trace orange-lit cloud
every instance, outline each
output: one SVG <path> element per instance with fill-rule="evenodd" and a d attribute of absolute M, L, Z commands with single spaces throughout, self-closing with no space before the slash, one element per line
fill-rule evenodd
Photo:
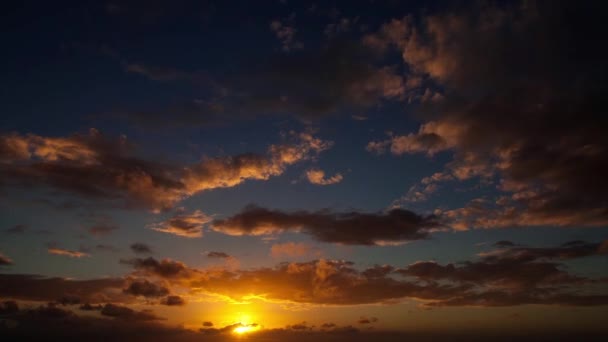
<path fill-rule="evenodd" d="M 188 214 L 181 209 L 176 212 L 174 216 L 163 222 L 151 226 L 151 229 L 161 232 L 167 233 L 189 238 L 195 238 L 203 236 L 203 225 L 211 220 L 211 218 L 203 213 L 199 210 L 197 210 Z"/>
<path fill-rule="evenodd" d="M 306 172 L 306 176 L 308 180 L 311 184 L 320 185 L 329 185 L 338 183 L 342 181 L 343 177 L 340 173 L 336 173 L 335 175 L 328 178 L 325 177 L 325 171 L 318 169 L 311 169 Z"/>
<path fill-rule="evenodd" d="M 14 184 L 45 185 L 80 194 L 88 197 L 107 200 L 123 199 L 125 207 L 144 206 L 157 211 L 170 208 L 183 199 L 203 191 L 219 188 L 232 187 L 240 184 L 247 180 L 266 180 L 271 177 L 281 175 L 287 167 L 301 161 L 313 158 L 319 153 L 331 147 L 332 143 L 315 137 L 309 132 L 300 133 L 290 132 L 286 137 L 289 142 L 269 146 L 266 154 L 244 154 L 228 157 L 206 158 L 199 162 L 190 165 L 174 166 L 164 163 L 145 160 L 133 156 L 132 149 L 125 137 L 115 140 L 105 138 L 98 130 L 92 129 L 88 135 L 76 135 L 66 138 L 45 137 L 34 135 L 4 134 L 0 140 L 0 173 L 6 175 Z"/>
<path fill-rule="evenodd" d="M 575 241 L 556 247 L 548 248 L 508 247 L 481 254 L 478 260 L 455 264 L 442 265 L 431 261 L 419 261 L 401 269 L 390 265 L 378 265 L 365 269 L 358 269 L 352 262 L 322 259 L 308 262 L 282 263 L 272 268 L 242 269 L 231 270 L 218 268 L 196 269 L 172 260 L 138 259 L 130 261 L 139 276 L 155 277 L 176 286 L 195 288 L 197 292 L 219 295 L 238 301 L 253 297 L 273 302 L 345 305 L 398 302 L 410 299 L 422 301 L 426 305 L 441 306 L 445 305 L 506 306 L 530 304 L 581 305 L 603 305 L 608 303 L 608 295 L 602 292 L 591 291 L 585 288 L 592 285 L 598 280 L 566 272 L 555 260 L 582 258 L 602 253 L 601 244 Z"/>
<path fill-rule="evenodd" d="M 419 93 L 411 96 L 411 100 L 423 103 L 420 113 L 423 122 L 417 132 L 391 135 L 388 139 L 370 142 L 366 149 L 376 152 L 389 150 L 395 155 L 421 153 L 430 156 L 444 152 L 452 154 L 454 159 L 446 165 L 443 178 L 424 185 L 429 186 L 445 180 L 479 180 L 480 185 L 493 185 L 503 192 L 503 196 L 482 207 L 479 203 L 445 212 L 455 229 L 525 226 L 606 226 L 608 219 L 604 176 L 608 171 L 605 154 L 607 146 L 602 113 L 606 112 L 606 104 L 600 94 L 603 87 L 598 81 L 592 67 L 583 72 L 577 66 L 600 60 L 604 53 L 587 46 L 584 40 L 572 37 L 584 37 L 594 33 L 583 25 L 573 27 L 568 31 L 557 23 L 570 17 L 562 7 L 546 15 L 538 15 L 537 7 L 499 7 L 477 8 L 474 15 L 467 11 L 426 16 L 421 23 L 409 16 L 388 22 L 380 30 L 365 37 L 364 43 L 381 51 L 395 50 L 399 52 L 412 77 L 422 79 Z M 433 192 L 434 187 L 426 191 L 414 187 L 412 195 L 422 200 Z M 434 98 L 436 89 L 445 89 L 440 101 L 424 101 Z M 530 50 L 539 41 L 550 41 L 556 44 Z M 488 51 L 509 51 L 509 53 L 488 53 Z M 566 58 L 563 51 L 573 51 Z"/>
<path fill-rule="evenodd" d="M 47 249 L 47 253 L 57 255 L 66 256 L 74 258 L 90 257 L 90 254 L 84 252 L 71 250 L 55 247 L 51 247 Z"/>
<path fill-rule="evenodd" d="M 305 243 L 285 242 L 287 243 L 276 244 L 272 244 L 270 253 L 273 258 L 289 257 L 300 257 L 305 256 L 310 254 L 319 253 L 313 247 Z"/>

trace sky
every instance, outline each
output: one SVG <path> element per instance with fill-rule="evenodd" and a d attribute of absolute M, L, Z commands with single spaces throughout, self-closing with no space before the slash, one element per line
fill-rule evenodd
<path fill-rule="evenodd" d="M 608 312 L 608 117 L 606 32 L 601 2 L 589 1 L 141 1 L 19 2 L 3 5 L 0 101 L 3 113 L 0 122 L 0 333 L 16 338 L 85 338 L 91 340 L 194 341 L 267 340 L 288 341 L 385 341 L 492 338 L 603 338 L 608 331 L 604 320 Z"/>

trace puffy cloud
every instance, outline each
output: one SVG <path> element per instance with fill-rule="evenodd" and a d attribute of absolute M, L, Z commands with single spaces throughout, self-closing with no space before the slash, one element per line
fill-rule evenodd
<path fill-rule="evenodd" d="M 163 297 L 169 295 L 169 290 L 165 287 L 161 285 L 153 283 L 147 280 L 143 279 L 139 279 L 130 283 L 128 287 L 123 290 L 123 292 L 134 296 L 141 296 L 149 298 L 159 297 Z"/>
<path fill-rule="evenodd" d="M 183 166 L 175 166 L 141 159 L 133 156 L 132 149 L 124 137 L 116 140 L 106 138 L 93 128 L 88 135 L 76 135 L 69 137 L 45 137 L 34 135 L 5 134 L 0 141 L 2 185 L 27 186 L 39 185 L 52 187 L 76 193 L 87 197 L 109 201 L 123 200 L 126 207 L 146 207 L 157 211 L 171 208 L 182 199 L 207 190 L 236 186 L 247 180 L 265 180 L 282 174 L 289 165 L 314 157 L 333 144 L 315 137 L 309 132 L 300 133 L 290 132 L 285 143 L 269 146 L 267 154 L 244 154 L 226 157 L 207 158 L 197 163 Z"/>
<path fill-rule="evenodd" d="M 329 185 L 338 183 L 342 181 L 343 177 L 340 173 L 336 173 L 334 176 L 327 178 L 325 176 L 325 171 L 318 169 L 311 169 L 306 171 L 306 176 L 308 180 L 311 184 L 320 185 Z"/>
<path fill-rule="evenodd" d="M 480 206 L 452 212 L 457 228 L 532 226 L 603 226 L 608 224 L 608 217 L 604 176 L 608 171 L 606 152 L 608 145 L 604 132 L 608 126 L 604 114 L 607 107 L 603 95 L 606 91 L 604 61 L 607 57 L 605 49 L 587 42 L 600 37 L 599 17 L 595 20 L 596 4 L 559 3 L 556 7 L 538 1 L 527 6 L 513 6 L 474 8 L 451 13 L 428 16 L 418 22 L 408 18 L 388 24 L 368 41 L 402 52 L 403 62 L 415 75 L 446 90 L 440 102 L 422 106 L 420 114 L 424 121 L 417 133 L 391 136 L 388 140 L 370 143 L 367 149 L 376 151 L 388 148 L 395 154 L 420 153 L 431 155 L 445 151 L 453 154 L 454 160 L 447 165 L 445 173 L 458 180 L 480 178 L 485 183 L 496 181 L 505 198 L 494 206 Z M 566 26 L 561 25 L 565 21 L 574 24 Z"/>
<path fill-rule="evenodd" d="M 174 277 L 183 275 L 188 273 L 188 269 L 186 265 L 178 261 L 174 261 L 167 259 L 159 261 L 151 257 L 145 259 L 137 258 L 126 260 L 120 260 L 121 263 L 133 266 L 137 270 L 162 277 Z"/>
<path fill-rule="evenodd" d="M 91 257 L 90 256 L 90 254 L 80 251 L 71 250 L 55 247 L 49 247 L 46 251 L 50 254 L 63 256 L 67 256 L 73 258 Z"/>
<path fill-rule="evenodd" d="M 608 303 L 608 296 L 602 288 L 596 285 L 603 280 L 568 272 L 560 261 L 597 255 L 607 253 L 602 247 L 605 243 L 589 243 L 574 241 L 559 246 L 538 248 L 513 246 L 481 253 L 476 260 L 443 265 L 433 261 L 420 261 L 403 268 L 397 268 L 391 265 L 378 265 L 362 270 L 349 261 L 323 259 L 306 262 L 283 262 L 271 268 L 237 269 L 231 270 L 220 268 L 194 269 L 181 264 L 184 270 L 167 274 L 152 268 L 135 268 L 139 275 L 159 277 L 173 285 L 194 288 L 199 293 L 226 296 L 238 302 L 252 296 L 272 302 L 345 305 L 381 303 L 393 303 L 409 300 L 417 300 L 428 306 L 460 305 L 465 306 L 508 306 L 530 304 L 563 305 L 604 305 Z M 153 259 L 149 264 L 161 264 Z"/>
<path fill-rule="evenodd" d="M 601 294 L 576 294 L 571 291 L 594 282 L 595 280 L 571 274 L 563 270 L 563 265 L 551 261 L 579 258 L 602 254 L 601 243 L 588 243 L 580 241 L 572 241 L 557 247 L 537 248 L 516 246 L 503 243 L 499 245 L 507 247 L 480 254 L 481 259 L 477 261 L 468 261 L 458 265 L 453 264 L 441 265 L 432 261 L 417 262 L 395 272 L 408 276 L 412 276 L 427 282 L 448 281 L 458 284 L 475 286 L 473 290 L 467 291 L 449 300 L 436 302 L 431 305 L 459 305 L 504 306 L 527 304 L 590 305 L 604 305 L 608 300 L 608 296 Z M 590 304 L 594 300 L 598 301 L 594 304 Z"/>
<path fill-rule="evenodd" d="M 202 237 L 203 225 L 211 220 L 211 218 L 203 213 L 199 209 L 189 214 L 185 213 L 183 209 L 177 211 L 175 215 L 166 221 L 156 224 L 151 227 L 154 230 L 183 237 L 192 238 Z"/>
<path fill-rule="evenodd" d="M 130 245 L 130 248 L 134 253 L 139 254 L 148 254 L 152 253 L 152 248 L 146 244 L 142 243 L 134 243 Z"/>
<path fill-rule="evenodd" d="M 356 245 L 372 245 L 387 241 L 391 242 L 423 239 L 428 237 L 429 231 L 440 226 L 433 216 L 422 216 L 403 209 L 395 209 L 385 213 L 364 213 L 356 212 L 334 213 L 329 210 L 313 212 L 304 211 L 288 212 L 267 209 L 254 206 L 249 206 L 236 215 L 220 220 L 216 220 L 211 224 L 211 228 L 216 231 L 231 235 L 265 235 L 286 232 L 301 232 L 311 235 L 318 241 Z"/>

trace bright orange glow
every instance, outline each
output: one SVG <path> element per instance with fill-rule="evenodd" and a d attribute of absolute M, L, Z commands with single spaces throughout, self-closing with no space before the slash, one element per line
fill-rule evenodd
<path fill-rule="evenodd" d="M 250 326 L 239 326 L 234 329 L 233 332 L 240 335 L 247 333 L 248 333 L 254 330 L 254 328 Z"/>

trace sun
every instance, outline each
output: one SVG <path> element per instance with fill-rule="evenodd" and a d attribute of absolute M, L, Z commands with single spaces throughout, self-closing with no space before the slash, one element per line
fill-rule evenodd
<path fill-rule="evenodd" d="M 234 329 L 233 332 L 239 335 L 245 334 L 250 332 L 254 330 L 253 327 L 249 326 L 239 326 Z"/>

